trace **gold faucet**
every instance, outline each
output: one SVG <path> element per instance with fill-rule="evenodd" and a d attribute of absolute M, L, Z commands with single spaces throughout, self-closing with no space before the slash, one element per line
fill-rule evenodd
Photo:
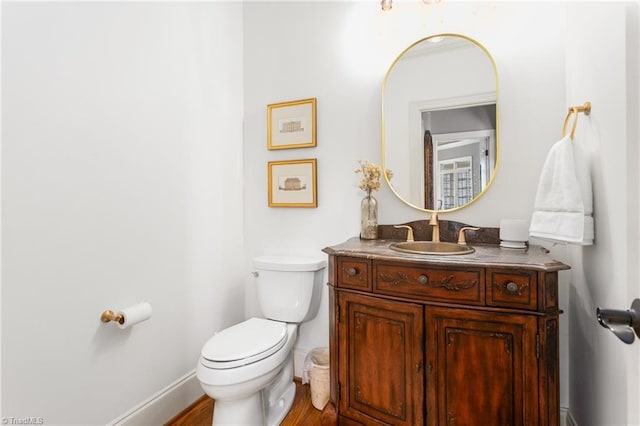
<path fill-rule="evenodd" d="M 459 229 L 458 240 L 458 244 L 465 245 L 467 244 L 465 236 L 465 231 L 468 230 L 478 231 L 477 230 L 481 229 L 477 227 L 463 227 Z"/>
<path fill-rule="evenodd" d="M 439 223 L 437 213 L 433 213 L 429 221 L 429 224 L 432 228 L 432 242 L 440 242 L 440 234 Z"/>
<path fill-rule="evenodd" d="M 394 225 L 394 228 L 406 228 L 407 230 L 407 236 L 406 241 L 409 242 L 413 242 L 414 240 L 414 235 L 412 227 L 409 225 Z"/>

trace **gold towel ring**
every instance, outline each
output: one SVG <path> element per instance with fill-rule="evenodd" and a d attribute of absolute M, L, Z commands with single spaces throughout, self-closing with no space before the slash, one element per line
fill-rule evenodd
<path fill-rule="evenodd" d="M 570 135 L 571 139 L 573 139 L 577 125 L 578 119 L 578 114 L 582 111 L 585 115 L 589 115 L 591 110 L 591 103 L 587 101 L 583 106 L 574 106 L 569 108 L 567 115 L 564 122 L 562 133 L 563 138 L 566 134 L 567 126 L 570 118 L 572 114 L 575 114 L 575 117 Z"/>

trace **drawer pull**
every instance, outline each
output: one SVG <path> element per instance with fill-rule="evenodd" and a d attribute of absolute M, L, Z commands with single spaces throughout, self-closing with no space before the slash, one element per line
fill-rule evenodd
<path fill-rule="evenodd" d="M 522 283 L 520 286 L 517 282 L 510 281 L 506 283 L 499 283 L 495 281 L 493 283 L 493 287 L 501 293 L 507 295 L 522 296 L 524 291 L 530 286 L 526 283 Z"/>
<path fill-rule="evenodd" d="M 357 275 L 358 274 L 358 270 L 357 269 L 352 267 L 352 268 L 347 269 L 347 275 L 350 275 L 348 276 L 353 277 Z"/>
<path fill-rule="evenodd" d="M 427 284 L 429 280 L 427 276 L 425 275 L 420 275 L 417 279 L 418 283 L 423 284 Z"/>

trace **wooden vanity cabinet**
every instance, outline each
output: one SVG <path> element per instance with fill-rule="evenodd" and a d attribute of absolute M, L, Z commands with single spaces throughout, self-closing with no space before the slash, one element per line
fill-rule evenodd
<path fill-rule="evenodd" d="M 350 250 L 342 253 L 340 247 L 324 249 L 329 255 L 331 385 L 331 397 L 322 417 L 340 425 L 492 425 L 509 426 L 532 425 L 559 425 L 559 404 L 557 271 L 569 267 L 546 258 L 543 266 L 518 261 L 515 265 L 466 263 L 422 261 L 413 256 L 406 259 L 378 248 L 372 252 L 370 245 L 363 244 L 362 252 Z"/>

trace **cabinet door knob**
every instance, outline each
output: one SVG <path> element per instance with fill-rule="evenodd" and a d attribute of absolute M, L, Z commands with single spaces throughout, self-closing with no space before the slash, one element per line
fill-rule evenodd
<path fill-rule="evenodd" d="M 350 275 L 348 276 L 352 277 L 356 276 L 358 272 L 357 269 L 352 267 L 352 268 L 347 269 L 347 275 Z"/>
<path fill-rule="evenodd" d="M 513 293 L 517 292 L 519 289 L 518 285 L 514 282 L 509 282 L 508 284 L 507 282 L 506 289 L 507 291 Z"/>
<path fill-rule="evenodd" d="M 425 275 L 420 275 L 417 279 L 417 281 L 421 284 L 427 284 L 428 282 L 428 277 Z"/>

